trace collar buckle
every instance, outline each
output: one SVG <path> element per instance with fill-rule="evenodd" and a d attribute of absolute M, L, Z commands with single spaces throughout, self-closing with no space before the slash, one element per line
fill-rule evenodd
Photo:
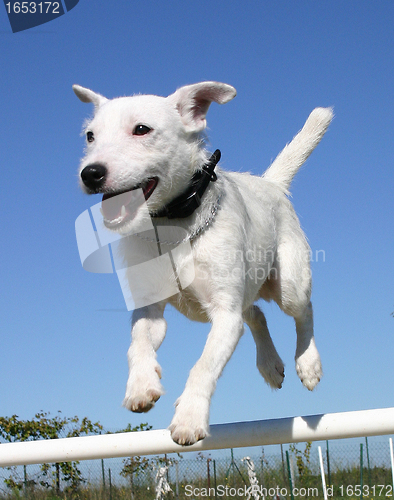
<path fill-rule="evenodd" d="M 190 216 L 201 204 L 201 200 L 210 182 L 214 182 L 217 180 L 217 176 L 214 170 L 221 157 L 221 153 L 220 150 L 216 150 L 205 165 L 203 166 L 201 171 L 196 172 L 192 178 L 189 188 L 182 194 L 163 207 L 160 211 L 150 215 L 155 218 L 162 217 L 166 217 L 170 219 L 177 218 L 185 218 Z"/>

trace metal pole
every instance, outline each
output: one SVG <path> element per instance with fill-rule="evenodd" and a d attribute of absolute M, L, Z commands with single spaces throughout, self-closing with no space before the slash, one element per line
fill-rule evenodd
<path fill-rule="evenodd" d="M 175 461 L 176 475 L 176 498 L 179 499 L 179 461 L 177 460 Z"/>
<path fill-rule="evenodd" d="M 325 477 L 324 465 L 323 460 L 322 451 L 320 446 L 318 447 L 319 459 L 321 473 L 322 483 L 323 490 L 324 500 L 328 500 L 326 484 Z"/>
<path fill-rule="evenodd" d="M 283 477 L 284 483 L 286 483 L 286 479 L 285 464 L 283 448 L 283 446 L 284 445 L 280 444 L 281 454 L 282 463 L 282 467 Z"/>
<path fill-rule="evenodd" d="M 28 498 L 27 487 L 27 470 L 26 465 L 23 466 L 24 476 L 24 490 L 26 498 Z"/>
<path fill-rule="evenodd" d="M 257 421 L 212 425 L 210 429 L 210 436 L 190 446 L 180 446 L 172 440 L 169 430 L 156 430 L 55 439 L 7 443 L 2 443 L 0 447 L 0 467 L 35 464 L 87 460 L 94 459 L 191 452 L 207 450 L 270 445 L 276 444 L 326 440 L 392 434 L 394 433 L 394 408 L 359 411 Z"/>
<path fill-rule="evenodd" d="M 363 489 L 363 445 L 361 442 L 360 447 L 360 480 L 361 492 Z"/>
<path fill-rule="evenodd" d="M 55 464 L 56 472 L 56 494 L 59 495 L 60 493 L 60 464 L 58 463 Z"/>
<path fill-rule="evenodd" d="M 393 445 L 393 441 L 391 437 L 390 437 L 389 441 L 390 449 L 390 455 L 391 463 L 392 475 L 393 491 L 394 489 L 394 456 Z"/>
<path fill-rule="evenodd" d="M 111 470 L 109 467 L 108 471 L 109 475 L 109 500 L 112 500 L 112 483 L 111 474 Z"/>
<path fill-rule="evenodd" d="M 233 448 L 231 448 L 231 463 L 233 475 L 233 485 L 235 488 L 235 469 L 234 467 L 235 465 L 233 452 Z"/>
<path fill-rule="evenodd" d="M 286 457 L 288 473 L 289 482 L 290 488 L 290 492 L 291 500 L 294 500 L 293 487 L 292 477 L 290 463 L 289 454 L 287 450 L 286 453 Z"/>
<path fill-rule="evenodd" d="M 101 459 L 102 475 L 103 490 L 104 488 L 105 490 L 105 476 L 104 461 L 105 460 Z"/>
<path fill-rule="evenodd" d="M 329 448 L 329 443 L 327 439 L 326 442 L 326 451 L 327 465 L 328 483 L 330 486 L 331 484 L 331 476 L 330 465 Z"/>
<path fill-rule="evenodd" d="M 167 458 L 167 454 L 163 455 L 165 456 L 165 463 L 167 468 L 166 471 L 166 475 L 167 483 L 169 483 L 169 462 Z"/>
<path fill-rule="evenodd" d="M 371 473 L 370 462 L 369 451 L 368 438 L 366 437 L 365 436 L 366 446 L 367 463 L 368 469 L 368 483 L 370 489 L 371 487 Z"/>
<path fill-rule="evenodd" d="M 215 496 L 215 500 L 216 500 L 217 496 L 217 484 L 216 467 L 216 462 L 217 461 L 213 460 L 214 474 L 214 480 Z"/>

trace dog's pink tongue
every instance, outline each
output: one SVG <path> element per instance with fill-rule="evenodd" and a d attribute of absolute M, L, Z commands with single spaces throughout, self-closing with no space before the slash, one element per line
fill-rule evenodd
<path fill-rule="evenodd" d="M 122 206 L 126 206 L 131 202 L 132 196 L 132 191 L 128 191 L 120 194 L 104 194 L 102 200 L 102 208 L 103 214 L 105 219 L 111 221 L 120 217 L 121 213 Z"/>

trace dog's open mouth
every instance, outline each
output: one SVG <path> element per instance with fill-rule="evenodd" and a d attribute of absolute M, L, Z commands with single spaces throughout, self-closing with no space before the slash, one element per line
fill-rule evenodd
<path fill-rule="evenodd" d="M 149 179 L 145 182 L 125 192 L 111 193 L 104 193 L 102 200 L 101 209 L 105 225 L 110 228 L 114 228 L 122 225 L 127 221 L 133 219 L 139 207 L 142 205 L 143 201 L 142 197 L 136 195 L 135 191 L 141 188 L 146 202 L 150 198 L 158 183 L 158 177 L 154 177 Z"/>

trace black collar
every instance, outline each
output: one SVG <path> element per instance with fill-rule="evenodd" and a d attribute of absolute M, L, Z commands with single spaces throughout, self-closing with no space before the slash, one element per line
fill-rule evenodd
<path fill-rule="evenodd" d="M 168 217 L 169 219 L 189 217 L 201 204 L 201 200 L 204 193 L 210 182 L 210 181 L 215 182 L 217 177 L 214 171 L 215 167 L 219 161 L 221 156 L 220 150 L 216 150 L 212 155 L 206 164 L 202 167 L 202 170 L 195 173 L 192 178 L 191 183 L 184 193 L 183 193 L 166 205 L 158 212 L 151 214 L 151 217 Z"/>

